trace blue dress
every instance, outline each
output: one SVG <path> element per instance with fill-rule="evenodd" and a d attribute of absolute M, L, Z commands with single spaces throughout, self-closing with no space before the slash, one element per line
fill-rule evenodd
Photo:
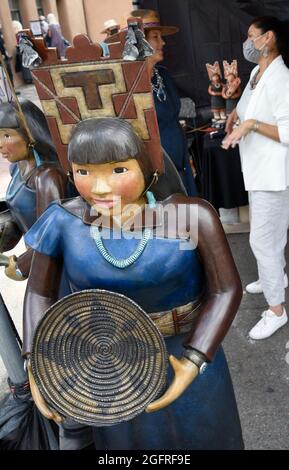
<path fill-rule="evenodd" d="M 151 237 L 139 259 L 125 269 L 118 269 L 107 262 L 99 252 L 91 233 L 91 226 L 83 221 L 81 214 L 76 215 L 70 212 L 63 206 L 53 202 L 25 236 L 25 242 L 36 251 L 52 257 L 62 257 L 72 292 L 95 288 L 110 290 L 126 295 L 135 301 L 148 313 L 165 311 L 198 299 L 202 291 L 204 282 L 202 269 L 196 249 L 180 249 L 180 240 L 172 238 Z M 220 348 L 213 362 L 209 364 L 205 373 L 197 378 L 181 397 L 168 407 L 155 413 L 148 414 L 144 412 L 133 420 L 109 427 L 93 428 L 96 449 L 147 449 L 239 449 L 243 447 L 240 423 L 230 376 L 222 349 Z M 129 257 L 135 250 L 140 240 L 126 236 L 120 231 L 118 239 L 111 239 L 109 228 L 102 231 L 103 243 L 110 254 L 119 259 Z M 168 352 L 178 357 L 182 356 L 184 335 L 170 337 L 165 339 Z"/>
<path fill-rule="evenodd" d="M 18 164 L 12 164 L 10 167 L 11 179 L 6 192 L 6 202 L 7 206 L 10 211 L 12 216 L 18 227 L 23 234 L 26 233 L 36 220 L 37 218 L 37 200 L 36 189 L 29 187 L 26 181 L 22 178 Z M 75 186 L 69 180 L 66 185 L 65 197 L 74 197 L 78 195 Z M 46 169 L 51 164 L 42 162 L 40 168 Z M 35 167 L 29 178 L 33 178 L 33 171 L 39 171 L 39 167 Z M 53 168 L 57 168 L 53 163 Z"/>
<path fill-rule="evenodd" d="M 12 215 L 14 220 L 22 233 L 26 233 L 36 220 L 36 190 L 28 187 L 25 181 L 21 176 L 18 165 L 16 163 L 11 170 L 11 179 L 6 194 L 6 200 L 7 206 Z"/>
<path fill-rule="evenodd" d="M 160 101 L 157 96 L 155 90 L 153 93 L 155 106 L 161 139 L 161 144 L 175 165 L 183 181 L 189 196 L 196 196 L 197 194 L 195 183 L 190 165 L 187 144 L 184 132 L 179 122 L 179 115 L 181 104 L 178 93 L 173 81 L 165 67 L 159 66 L 157 68 L 162 78 L 165 87 L 166 99 L 165 101 Z M 153 77 L 152 81 L 155 85 L 155 78 Z"/>

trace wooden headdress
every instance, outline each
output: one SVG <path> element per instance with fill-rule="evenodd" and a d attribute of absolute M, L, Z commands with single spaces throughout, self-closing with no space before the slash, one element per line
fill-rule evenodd
<path fill-rule="evenodd" d="M 228 75 L 233 74 L 234 74 L 236 78 L 238 75 L 238 69 L 237 60 L 235 59 L 230 63 L 229 63 L 225 60 L 223 60 L 224 78 L 227 79 Z"/>
<path fill-rule="evenodd" d="M 124 44 L 122 39 L 109 45 L 110 57 L 102 57 L 102 47 L 97 43 L 93 43 L 85 34 L 80 34 L 74 37 L 72 45 L 66 49 L 66 60 L 61 60 L 58 56 L 56 48 L 47 48 L 42 38 L 34 37 L 29 29 L 24 32 L 43 61 L 40 65 L 32 69 L 32 75 L 61 163 L 65 170 L 69 170 L 69 163 L 67 157 L 67 149 L 71 133 L 75 125 L 80 121 L 89 118 L 118 117 L 128 121 L 145 144 L 148 156 L 152 162 L 154 170 L 163 173 L 163 157 L 148 68 L 145 60 L 126 61 L 121 58 Z"/>
<path fill-rule="evenodd" d="M 213 64 L 206 63 L 206 67 L 208 75 L 210 80 L 212 80 L 212 76 L 215 74 L 218 74 L 222 79 L 222 75 L 219 63 L 218 61 L 214 61 L 216 62 Z"/>

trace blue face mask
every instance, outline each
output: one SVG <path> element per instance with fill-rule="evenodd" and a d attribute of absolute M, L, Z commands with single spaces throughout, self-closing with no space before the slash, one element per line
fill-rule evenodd
<path fill-rule="evenodd" d="M 249 37 L 243 44 L 243 54 L 245 59 L 253 63 L 258 64 L 259 61 L 262 56 L 263 52 L 264 51 L 262 51 L 265 46 L 265 44 L 263 45 L 261 49 L 256 49 L 254 44 L 254 40 L 255 41 L 266 34 L 266 33 L 263 34 L 253 39 L 249 39 Z"/>

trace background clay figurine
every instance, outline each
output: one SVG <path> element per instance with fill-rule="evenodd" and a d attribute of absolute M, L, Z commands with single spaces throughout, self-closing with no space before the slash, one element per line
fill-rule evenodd
<path fill-rule="evenodd" d="M 40 109 L 29 100 L 19 100 L 25 120 L 31 135 L 29 136 L 21 118 L 16 104 L 10 103 L 4 103 L 0 105 L 0 150 L 1 156 L 11 163 L 10 169 L 11 179 L 6 194 L 7 211 L 0 213 L 0 253 L 13 249 L 21 238 L 28 230 L 51 202 L 65 197 L 67 192 L 67 178 L 60 166 L 57 156 L 44 115 Z M 10 264 L 5 270 L 6 275 L 12 279 L 19 280 L 26 278 L 29 272 L 32 254 L 30 249 L 16 260 L 16 256 L 10 256 Z"/>
<path fill-rule="evenodd" d="M 224 75 L 226 80 L 226 84 L 223 88 L 222 93 L 223 98 L 226 100 L 226 116 L 228 116 L 235 108 L 242 93 L 240 83 L 241 85 L 241 81 L 238 76 L 237 61 L 234 59 L 230 65 L 227 61 L 223 61 Z"/>
<path fill-rule="evenodd" d="M 56 302 L 62 268 L 66 272 L 72 291 L 94 288 L 105 289 L 123 294 L 137 302 L 154 320 L 164 335 L 161 319 L 165 319 L 166 343 L 175 377 L 164 396 L 149 405 L 148 410 L 130 421 L 107 427 L 87 428 L 93 431 L 95 449 L 241 449 L 243 445 L 239 419 L 228 367 L 220 344 L 228 330 L 237 311 L 242 295 L 240 279 L 217 213 L 206 201 L 177 194 L 166 197 L 163 201 L 156 203 L 153 193 L 157 191 L 154 162 L 145 153 L 142 143 L 128 122 L 116 118 L 82 120 L 74 129 L 69 146 L 68 155 L 73 168 L 75 183 L 80 195 L 66 203 L 52 203 L 25 236 L 26 243 L 35 251 L 25 297 L 23 354 L 29 359 L 34 331 L 45 310 Z M 58 414 L 41 402 L 40 407 L 47 417 L 60 422 Z M 147 211 L 154 213 L 153 223 L 145 226 Z M 102 232 L 98 230 L 97 219 L 101 216 Z M 65 421 L 61 426 L 61 438 L 65 436 Z M 174 221 L 177 213 L 179 223 L 177 231 Z M 133 226 L 134 230 L 128 238 L 125 234 Z M 118 233 L 117 240 L 112 236 L 115 229 Z M 143 249 L 139 250 L 140 240 L 144 243 Z M 74 439 L 75 448 L 82 446 Z M 206 363 L 209 363 L 205 372 L 201 374 Z M 78 433 L 82 426 L 75 424 Z"/>
<path fill-rule="evenodd" d="M 211 82 L 208 88 L 208 92 L 211 97 L 211 108 L 213 115 L 212 123 L 220 122 L 219 123 L 225 122 L 226 118 L 225 107 L 225 102 L 223 97 L 222 92 L 224 85 L 221 80 L 222 76 L 219 64 L 217 61 L 212 65 L 207 63 L 206 66 L 209 77 Z"/>

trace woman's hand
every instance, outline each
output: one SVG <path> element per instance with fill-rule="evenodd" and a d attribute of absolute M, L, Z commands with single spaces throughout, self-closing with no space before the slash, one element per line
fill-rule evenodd
<path fill-rule="evenodd" d="M 239 142 L 242 138 L 246 136 L 252 129 L 255 122 L 255 120 L 254 119 L 250 119 L 245 121 L 244 122 L 234 129 L 232 131 L 229 135 L 226 136 L 222 143 L 222 148 L 225 149 L 229 149 L 230 147 L 234 148 Z"/>
<path fill-rule="evenodd" d="M 225 130 L 225 131 L 227 134 L 231 134 L 233 130 L 233 127 L 236 123 L 238 119 L 238 116 L 235 108 L 229 115 L 227 119 Z"/>
<path fill-rule="evenodd" d="M 30 360 L 28 360 L 27 365 L 28 374 L 30 386 L 31 393 L 34 401 L 38 409 L 44 417 L 50 420 L 54 420 L 57 424 L 61 423 L 64 419 L 55 411 L 50 409 L 44 400 L 37 386 L 34 378 L 32 373 L 32 369 L 31 365 Z"/>
<path fill-rule="evenodd" d="M 190 360 L 183 357 L 181 359 L 177 359 L 172 354 L 169 358 L 170 363 L 174 370 L 175 375 L 173 381 L 169 387 L 165 394 L 155 401 L 149 404 L 145 411 L 152 412 L 157 411 L 169 405 L 179 397 L 193 381 L 197 376 L 199 372 L 199 368 Z"/>

